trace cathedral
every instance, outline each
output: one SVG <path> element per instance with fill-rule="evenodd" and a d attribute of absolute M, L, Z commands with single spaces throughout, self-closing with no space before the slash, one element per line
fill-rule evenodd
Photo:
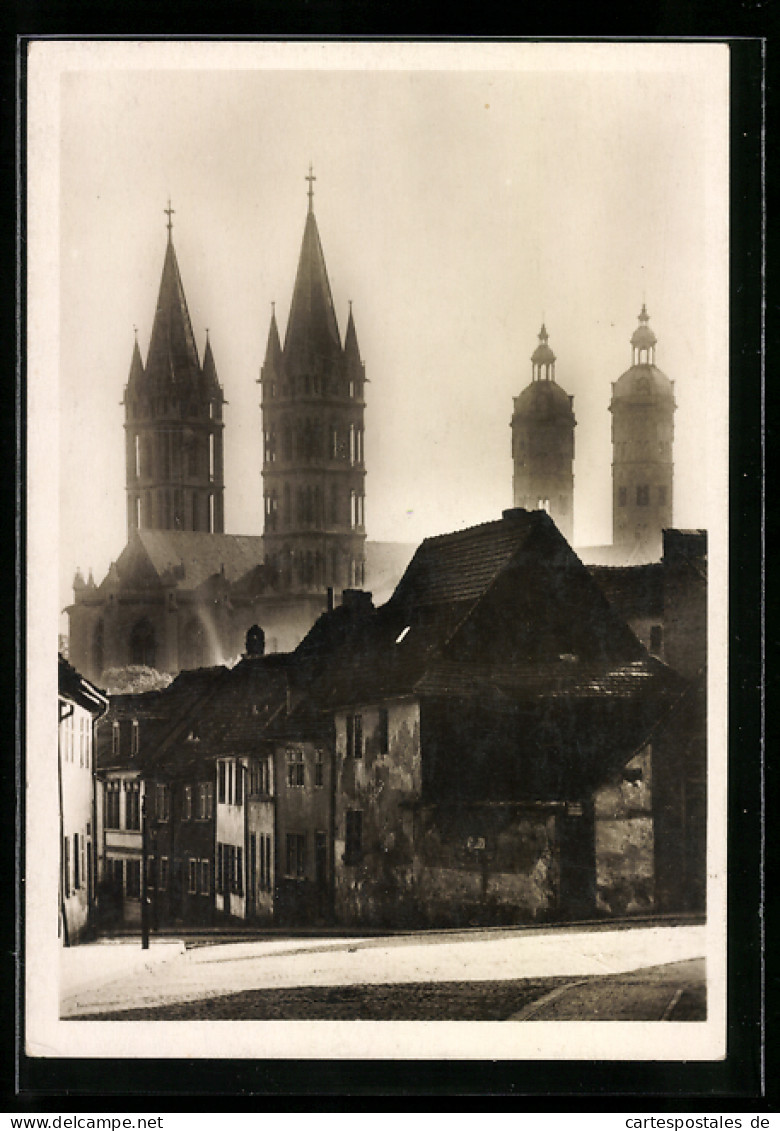
<path fill-rule="evenodd" d="M 69 659 L 89 679 L 99 682 L 105 669 L 141 665 L 169 673 L 233 661 L 243 653 L 248 628 L 262 625 L 267 651 L 289 651 L 298 644 L 320 614 L 339 600 L 344 590 L 369 588 L 378 602 L 389 596 L 413 554 L 413 545 L 367 542 L 365 527 L 364 393 L 366 380 L 351 304 L 342 340 L 313 206 L 313 173 L 309 169 L 307 213 L 284 340 L 273 307 L 261 372 L 263 536 L 224 533 L 224 395 L 208 333 L 200 360 L 173 242 L 172 208 L 167 207 L 167 238 L 154 320 L 145 363 L 136 337 L 124 393 L 127 543 L 100 584 L 76 571 L 73 602 L 69 607 Z M 644 304 L 631 343 L 633 364 L 612 386 L 613 545 L 577 550 L 584 562 L 627 567 L 660 559 L 664 529 L 672 526 L 674 388 L 655 364 L 656 339 Z M 543 324 L 531 359 L 531 381 L 515 399 L 511 421 L 514 508 L 547 510 L 570 545 L 573 537 L 575 399 L 556 381 L 556 357 Z"/>
<path fill-rule="evenodd" d="M 167 210 L 167 241 L 154 321 L 145 364 L 136 338 L 124 395 L 126 466 L 127 543 L 100 584 L 77 571 L 69 614 L 69 655 L 76 668 L 97 681 L 106 668 L 144 665 L 168 673 L 229 661 L 242 654 L 248 628 L 262 624 L 268 651 L 286 651 L 296 646 L 322 611 L 346 589 L 370 584 L 376 593 L 390 593 L 415 547 L 389 543 L 367 543 L 365 531 L 364 395 L 365 377 L 351 305 L 342 343 L 315 215 L 310 169 L 307 213 L 284 344 L 273 312 L 261 376 L 263 536 L 232 535 L 224 533 L 223 414 L 224 397 L 210 340 L 199 357 L 174 246 L 170 204 Z"/>

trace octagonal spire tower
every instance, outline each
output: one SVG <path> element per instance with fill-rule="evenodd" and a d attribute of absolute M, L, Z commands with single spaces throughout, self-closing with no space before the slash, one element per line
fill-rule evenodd
<path fill-rule="evenodd" d="M 351 303 L 344 340 L 342 344 L 313 205 L 313 172 L 308 173 L 308 210 L 283 346 L 273 310 L 261 372 L 263 437 L 264 544 L 269 570 L 283 593 L 323 593 L 329 588 L 363 587 L 365 576 L 364 364 L 361 360 Z"/>

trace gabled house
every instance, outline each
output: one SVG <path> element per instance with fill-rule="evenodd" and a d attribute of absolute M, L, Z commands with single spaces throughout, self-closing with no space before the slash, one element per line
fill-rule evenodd
<path fill-rule="evenodd" d="M 204 695 L 226 669 L 220 668 L 181 673 L 166 689 L 142 693 L 111 696 L 109 709 L 98 728 L 97 803 L 100 863 L 100 908 L 103 921 L 140 922 L 141 902 L 144 883 L 155 915 L 158 915 L 173 882 L 166 830 L 171 822 L 171 775 L 155 773 L 163 746 L 171 731 L 183 726 L 196 703 L 202 703 Z M 144 845 L 144 824 L 149 838 Z"/>
<path fill-rule="evenodd" d="M 67 946 L 79 941 L 94 924 L 97 870 L 96 859 L 96 826 L 94 780 L 95 765 L 94 750 L 95 724 L 108 707 L 106 695 L 87 680 L 60 654 L 58 658 L 58 778 L 60 865 L 59 888 L 59 929 L 61 942 Z"/>
<path fill-rule="evenodd" d="M 496 522 L 423 541 L 390 601 L 375 611 L 367 594 L 345 594 L 343 606 L 322 618 L 295 652 L 319 667 L 312 690 L 321 708 L 333 716 L 335 732 L 334 897 L 337 918 L 349 921 L 458 923 L 591 914 L 596 911 L 597 849 L 595 798 L 641 750 L 644 738 L 679 690 L 679 680 L 648 653 L 622 621 L 546 513 L 515 509 Z M 652 871 L 652 839 L 640 864 Z"/>

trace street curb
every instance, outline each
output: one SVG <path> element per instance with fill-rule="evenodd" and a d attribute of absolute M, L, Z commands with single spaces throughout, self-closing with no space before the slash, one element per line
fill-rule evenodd
<path fill-rule="evenodd" d="M 508 1021 L 524 1021 L 532 1018 L 547 1005 L 565 994 L 571 990 L 592 980 L 588 978 L 574 981 L 558 986 L 541 997 L 529 1003 L 521 1010 L 507 1018 Z"/>

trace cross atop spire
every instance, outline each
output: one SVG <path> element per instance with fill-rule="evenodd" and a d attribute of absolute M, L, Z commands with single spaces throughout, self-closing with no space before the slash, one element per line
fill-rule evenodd
<path fill-rule="evenodd" d="M 313 182 L 317 179 L 313 174 L 312 164 L 310 162 L 309 169 L 309 173 L 305 178 L 309 184 L 308 192 L 307 192 L 309 204 L 308 208 L 310 213 L 313 211 Z"/>
<path fill-rule="evenodd" d="M 172 236 L 172 215 L 176 212 L 172 208 L 170 198 L 168 200 L 168 207 L 164 211 L 168 218 L 167 222 L 168 238 L 170 243 Z"/>

